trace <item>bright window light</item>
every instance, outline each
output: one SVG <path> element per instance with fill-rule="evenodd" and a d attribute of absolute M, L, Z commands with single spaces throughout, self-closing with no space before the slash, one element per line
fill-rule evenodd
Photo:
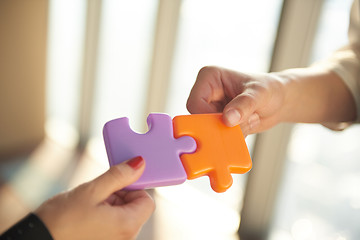
<path fill-rule="evenodd" d="M 282 5 L 282 0 L 263 0 L 249 1 L 227 0 L 223 1 L 193 0 L 184 0 L 181 8 L 174 60 L 170 82 L 169 98 L 167 102 L 166 111 L 171 115 L 188 114 L 186 107 L 186 101 L 200 68 L 207 65 L 216 65 L 241 71 L 268 72 Z M 198 229 L 207 228 L 207 235 L 202 237 L 208 239 L 236 239 L 237 227 L 229 229 L 229 222 L 226 216 L 213 218 L 211 212 L 216 211 L 226 206 L 238 215 L 242 205 L 243 189 L 247 174 L 241 175 L 233 174 L 234 182 L 232 187 L 225 193 L 217 194 L 211 189 L 208 177 L 204 177 L 189 181 L 184 184 L 182 190 L 187 198 L 196 192 L 196 196 L 201 196 L 202 202 L 192 201 L 192 206 L 175 207 L 165 211 L 159 211 L 159 219 L 162 228 L 172 228 L 171 223 L 175 222 L 180 225 L 172 231 L 172 236 L 181 236 L 187 239 L 199 239 L 199 233 L 189 234 L 184 237 L 185 232 L 195 232 L 189 225 L 187 219 L 180 217 L 186 215 L 196 216 Z M 164 188 L 158 193 L 162 199 L 174 199 L 173 190 Z M 213 206 L 207 215 L 202 213 L 202 206 Z M 214 227 L 206 227 L 206 223 L 209 216 L 211 220 Z M 251 149 L 251 140 L 248 145 Z M 172 220 L 175 215 L 179 217 Z M 166 239 L 166 237 L 156 239 Z"/>
<path fill-rule="evenodd" d="M 360 239 L 360 232 L 357 224 L 360 220 L 360 196 L 359 192 L 360 180 L 360 151 L 359 144 L 360 126 L 355 125 L 340 133 L 331 131 L 319 125 L 309 124 L 298 124 L 294 129 L 289 146 L 288 159 L 275 213 L 270 239 L 277 239 L 278 234 L 287 235 L 289 240 L 304 239 L 308 240 L 323 239 Z M 347 43 L 347 33 L 350 8 L 352 0 L 328 0 L 324 2 L 323 10 L 313 48 L 311 62 L 321 59 L 329 55 L 336 49 Z"/>
<path fill-rule="evenodd" d="M 80 83 L 82 71 L 83 49 L 85 24 L 86 6 L 86 0 L 80 0 L 75 1 L 69 0 L 49 0 L 49 7 L 48 43 L 47 70 L 47 118 L 62 122 L 73 127 L 76 125 L 78 114 L 78 108 L 80 93 Z"/>
<path fill-rule="evenodd" d="M 129 117 L 131 125 L 133 129 L 139 131 L 146 122 L 146 118 L 143 114 L 147 97 L 147 81 L 148 77 L 152 51 L 157 9 L 157 0 L 145 1 L 130 1 L 104 0 L 103 7 L 100 31 L 100 41 L 98 67 L 97 71 L 96 82 L 95 104 L 94 108 L 92 132 L 93 136 L 102 136 L 102 128 L 105 122 L 115 118 L 124 117 Z"/>

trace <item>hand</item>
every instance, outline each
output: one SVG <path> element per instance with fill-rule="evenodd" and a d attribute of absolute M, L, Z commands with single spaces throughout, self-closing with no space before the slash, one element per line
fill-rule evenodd
<path fill-rule="evenodd" d="M 262 131 L 270 128 L 280 122 L 281 109 L 283 105 L 285 96 L 283 83 L 281 78 L 273 74 L 256 74 L 251 75 L 233 71 L 217 67 L 205 67 L 200 70 L 187 102 L 187 107 L 190 113 L 206 113 L 223 112 L 223 119 L 226 125 L 231 127 L 240 124 L 245 137 L 249 134 Z"/>
<path fill-rule="evenodd" d="M 112 167 L 102 175 L 90 182 L 83 184 L 72 190 L 58 195 L 42 204 L 35 212 L 48 228 L 55 240 L 82 239 L 104 239 L 108 240 L 115 239 L 134 239 L 143 225 L 151 215 L 154 210 L 154 203 L 150 196 L 144 191 L 132 191 L 128 192 L 119 190 L 136 181 L 141 175 L 145 166 L 144 161 L 141 157 L 137 157 L 126 162 Z"/>

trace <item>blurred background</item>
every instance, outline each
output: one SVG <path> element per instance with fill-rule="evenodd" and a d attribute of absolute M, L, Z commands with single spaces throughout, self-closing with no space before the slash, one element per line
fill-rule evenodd
<path fill-rule="evenodd" d="M 173 116 L 188 113 L 185 106 L 188 95 L 200 68 L 207 65 L 215 65 L 247 72 L 265 72 L 306 66 L 329 55 L 332 51 L 347 43 L 347 31 L 352 0 L 132 0 L 0 0 L 0 232 L 5 230 L 52 195 L 76 186 L 97 176 L 109 168 L 102 138 L 102 127 L 108 120 L 128 116 L 132 128 L 139 132 L 147 132 L 146 117 L 151 112 L 165 112 Z M 234 185 L 225 193 L 220 194 L 213 192 L 206 177 L 190 181 L 178 186 L 164 187 L 151 191 L 158 208 L 137 239 L 188 239 L 226 239 L 312 240 L 319 239 L 344 240 L 360 238 L 360 148 L 358 143 L 360 126 L 353 126 L 342 132 L 332 132 L 319 125 L 282 124 L 264 133 L 246 138 L 254 165 L 252 170 L 244 175 L 234 175 Z"/>

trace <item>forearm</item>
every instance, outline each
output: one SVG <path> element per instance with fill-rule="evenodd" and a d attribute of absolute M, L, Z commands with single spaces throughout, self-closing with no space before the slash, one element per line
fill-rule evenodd
<path fill-rule="evenodd" d="M 350 91 L 340 77 L 336 73 L 315 68 L 306 68 L 302 69 L 292 69 L 281 72 L 274 73 L 284 84 L 285 97 L 283 106 L 280 113 L 280 122 L 324 123 L 329 122 L 345 122 L 354 121 L 356 118 L 356 108 L 355 103 Z"/>

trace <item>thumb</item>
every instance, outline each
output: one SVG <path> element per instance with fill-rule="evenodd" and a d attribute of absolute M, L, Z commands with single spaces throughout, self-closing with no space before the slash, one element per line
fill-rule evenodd
<path fill-rule="evenodd" d="M 258 99 L 257 101 L 255 96 L 247 92 L 243 92 L 245 93 L 240 94 L 230 101 L 225 107 L 223 113 L 223 118 L 224 122 L 227 126 L 232 127 L 240 124 L 244 122 L 249 120 L 249 117 L 254 115 L 254 113 L 256 110 Z"/>
<path fill-rule="evenodd" d="M 142 174 L 145 168 L 145 163 L 144 159 L 140 156 L 139 156 L 117 165 L 111 166 L 109 170 L 92 181 L 90 184 L 93 185 L 93 190 L 95 198 L 101 201 L 109 197 L 113 193 L 122 189 L 138 180 Z"/>

